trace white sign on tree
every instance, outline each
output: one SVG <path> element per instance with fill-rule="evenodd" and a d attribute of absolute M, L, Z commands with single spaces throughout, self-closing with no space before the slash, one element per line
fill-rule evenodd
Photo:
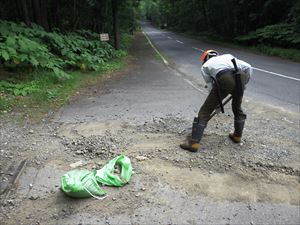
<path fill-rule="evenodd" d="M 109 34 L 107 33 L 103 33 L 101 34 L 100 35 L 100 40 L 103 41 L 109 41 Z"/>

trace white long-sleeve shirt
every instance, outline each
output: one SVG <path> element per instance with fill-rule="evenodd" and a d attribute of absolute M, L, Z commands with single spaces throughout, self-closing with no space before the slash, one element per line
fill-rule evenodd
<path fill-rule="evenodd" d="M 233 56 L 230 54 L 226 54 L 217 56 L 211 58 L 202 65 L 201 70 L 202 75 L 210 91 L 212 88 L 212 84 L 213 80 L 212 80 L 211 76 L 216 77 L 216 76 L 219 72 L 227 69 L 231 69 L 234 70 L 234 66 L 231 60 L 235 58 L 238 69 L 249 75 L 249 79 L 252 76 L 253 70 L 250 64 L 247 63 L 241 60 L 237 59 Z"/>

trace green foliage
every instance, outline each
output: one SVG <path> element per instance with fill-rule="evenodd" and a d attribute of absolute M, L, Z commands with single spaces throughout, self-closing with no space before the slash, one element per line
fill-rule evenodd
<path fill-rule="evenodd" d="M 0 95 L 0 111 L 1 111 L 5 110 L 9 108 L 9 105 L 8 100 Z"/>
<path fill-rule="evenodd" d="M 43 117 L 50 109 L 54 110 L 60 107 L 67 102 L 72 95 L 80 88 L 86 85 L 92 85 L 97 83 L 101 78 L 104 72 L 114 71 L 125 66 L 122 59 L 116 59 L 103 63 L 100 72 L 85 72 L 84 77 L 80 71 L 69 71 L 69 79 L 61 79 L 55 76 L 49 71 L 38 71 L 35 73 L 28 74 L 25 78 L 23 74 L 15 75 L 18 77 L 10 78 L 6 78 L 6 81 L 2 80 L 0 84 L 0 112 L 13 110 L 19 114 L 20 116 L 29 114 L 32 117 L 36 119 Z M 23 77 L 22 82 L 20 79 Z M 7 77 L 11 74 L 9 73 Z"/>
<path fill-rule="evenodd" d="M 288 48 L 292 48 L 294 47 L 299 48 L 300 46 L 300 34 L 297 32 L 295 32 L 295 24 L 292 24 L 282 23 L 280 24 L 270 25 L 252 32 L 247 35 L 237 37 L 236 40 L 241 43 L 249 45 L 254 44 L 261 44 L 273 46 L 279 46 Z"/>
<path fill-rule="evenodd" d="M 277 47 L 272 47 L 264 45 L 259 45 L 255 47 L 255 50 L 259 50 L 259 51 L 268 55 L 276 56 L 293 60 L 299 62 L 300 62 L 300 50 L 298 49 L 289 49 Z"/>
<path fill-rule="evenodd" d="M 35 81 L 32 81 L 28 83 L 16 83 L 5 81 L 0 81 L 0 92 L 4 92 L 15 95 L 16 96 L 26 96 L 29 94 L 31 94 L 38 91 L 39 89 L 39 87 Z"/>
<path fill-rule="evenodd" d="M 126 34 L 127 33 L 123 34 L 122 33 L 121 40 L 121 48 L 123 51 L 123 52 L 128 50 L 132 43 L 132 35 Z"/>
<path fill-rule="evenodd" d="M 150 20 L 155 24 L 160 25 L 162 20 L 160 12 L 160 10 L 159 6 L 157 2 L 152 0 L 145 0 L 140 3 L 140 7 L 139 7 L 141 14 L 141 16 L 146 18 L 146 19 Z"/>
<path fill-rule="evenodd" d="M 121 51 L 115 51 L 113 47 L 107 42 L 101 42 L 99 39 L 99 35 L 87 30 L 80 30 L 75 32 L 63 34 L 56 32 L 45 32 L 43 28 L 34 24 L 30 28 L 23 24 L 18 25 L 11 22 L 0 21 L 0 61 L 3 65 L 4 68 L 17 69 L 21 68 L 30 69 L 44 69 L 52 71 L 54 75 L 61 78 L 65 78 L 69 75 L 63 70 L 72 69 L 79 69 L 83 71 L 91 70 L 92 71 L 100 71 L 103 63 L 118 57 L 122 57 L 127 54 Z M 129 38 L 125 36 L 124 43 L 127 46 Z"/>

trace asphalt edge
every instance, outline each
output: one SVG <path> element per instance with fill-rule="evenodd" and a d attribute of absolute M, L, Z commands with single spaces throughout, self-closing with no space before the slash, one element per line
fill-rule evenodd
<path fill-rule="evenodd" d="M 154 45 L 151 41 L 146 32 L 142 31 L 143 35 L 145 36 L 147 40 L 150 45 L 159 56 L 163 62 L 170 70 L 174 72 L 174 74 L 180 77 L 188 84 L 198 91 L 205 95 L 207 95 L 207 93 L 199 88 L 197 86 L 194 82 L 186 78 L 186 75 L 182 72 L 176 69 L 171 67 L 170 64 L 159 51 Z"/>

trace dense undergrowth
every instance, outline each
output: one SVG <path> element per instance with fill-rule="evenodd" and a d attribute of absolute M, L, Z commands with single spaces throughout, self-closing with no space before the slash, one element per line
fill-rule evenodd
<path fill-rule="evenodd" d="M 300 62 L 300 34 L 297 30 L 296 23 L 279 23 L 281 24 L 270 25 L 263 28 L 258 29 L 246 35 L 240 36 L 235 38 L 236 42 L 244 46 L 251 46 L 252 48 L 269 55 L 276 56 L 289 59 Z"/>
<path fill-rule="evenodd" d="M 99 76 L 105 72 L 115 70 L 123 67 L 122 58 L 127 55 L 127 48 L 130 46 L 131 36 L 126 34 L 122 36 L 122 46 L 121 50 L 115 50 L 109 43 L 100 41 L 98 34 L 85 30 L 81 30 L 74 32 L 64 33 L 57 31 L 51 32 L 47 32 L 42 28 L 33 24 L 30 28 L 23 24 L 17 24 L 10 22 L 0 21 L 0 112 L 17 111 L 27 111 L 23 109 L 35 108 L 44 113 L 52 107 L 58 107 L 65 103 L 82 85 L 97 80 Z"/>

